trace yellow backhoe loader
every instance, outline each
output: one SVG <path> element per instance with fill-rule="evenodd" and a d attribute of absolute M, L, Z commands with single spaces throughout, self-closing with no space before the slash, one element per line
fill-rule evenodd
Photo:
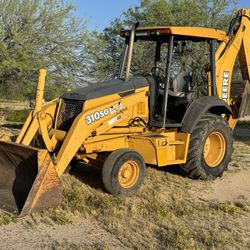
<path fill-rule="evenodd" d="M 40 73 L 34 110 L 30 113 L 14 143 L 6 136 L 2 137 L 0 143 L 0 206 L 6 211 L 22 216 L 45 208 L 58 205 L 61 200 L 61 187 L 60 178 L 72 160 L 77 160 L 96 165 L 102 165 L 102 178 L 105 189 L 113 195 L 130 195 L 138 191 L 143 182 L 146 164 L 159 166 L 178 165 L 186 175 L 192 178 L 209 179 L 221 176 L 227 168 L 233 149 L 232 131 L 239 117 L 249 114 L 250 43 L 250 9 L 241 9 L 231 23 L 227 34 L 220 30 L 197 27 L 139 27 L 136 23 L 131 30 L 123 30 L 119 33 L 125 41 L 118 77 L 112 80 L 85 87 L 66 93 L 56 100 L 42 104 L 46 71 L 40 69 Z M 137 76 L 132 55 L 137 50 L 140 43 L 152 45 L 155 50 L 154 60 L 147 58 L 152 64 L 152 69 Z M 243 81 L 232 82 L 233 69 L 238 55 Z M 204 67 L 198 60 L 189 58 L 197 54 L 205 61 Z M 207 46 L 207 51 L 200 50 Z"/>

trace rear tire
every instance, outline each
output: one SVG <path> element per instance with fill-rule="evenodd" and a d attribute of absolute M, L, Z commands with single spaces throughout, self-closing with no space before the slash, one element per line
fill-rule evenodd
<path fill-rule="evenodd" d="M 103 184 L 105 188 L 110 194 L 117 195 L 131 195 L 135 193 L 139 190 L 142 185 L 144 180 L 145 172 L 146 167 L 143 159 L 138 153 L 131 149 L 120 149 L 111 153 L 107 158 L 104 163 L 102 170 L 102 178 Z"/>
<path fill-rule="evenodd" d="M 188 158 L 186 163 L 180 166 L 185 175 L 191 178 L 196 179 L 203 179 L 201 180 L 212 179 L 222 176 L 223 172 L 227 170 L 231 157 L 233 150 L 233 140 L 231 128 L 228 125 L 227 121 L 223 119 L 219 116 L 211 114 L 205 114 L 200 120 L 194 129 L 191 135 L 188 154 Z"/>

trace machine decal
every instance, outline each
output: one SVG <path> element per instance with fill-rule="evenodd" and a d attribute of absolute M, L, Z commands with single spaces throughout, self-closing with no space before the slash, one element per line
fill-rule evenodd
<path fill-rule="evenodd" d="M 109 127 L 110 126 L 121 119 L 122 116 L 120 115 L 118 115 L 116 116 L 109 121 L 108 122 Z"/>
<path fill-rule="evenodd" d="M 114 105 L 109 108 L 106 108 L 102 110 L 98 111 L 87 116 L 86 116 L 85 120 L 86 118 L 86 124 L 88 125 L 105 117 L 106 116 L 110 115 L 108 114 L 113 114 L 117 112 L 118 112 L 119 108 L 120 110 L 124 107 L 123 106 L 122 102 L 120 102 Z"/>
<path fill-rule="evenodd" d="M 222 99 L 225 101 L 229 100 L 228 99 L 228 86 L 229 82 L 230 72 L 226 71 L 224 71 L 223 74 L 222 90 Z"/>

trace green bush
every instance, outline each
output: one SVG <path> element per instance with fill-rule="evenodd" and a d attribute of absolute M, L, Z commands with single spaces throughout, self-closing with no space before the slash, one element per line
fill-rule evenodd
<path fill-rule="evenodd" d="M 61 84 L 52 84 L 45 86 L 44 99 L 47 101 L 49 101 L 59 97 L 63 94 L 69 90 L 65 85 Z"/>
<path fill-rule="evenodd" d="M 25 121 L 27 118 L 29 114 L 29 110 L 19 110 L 17 111 L 13 111 L 9 112 L 6 118 L 7 121 L 12 122 L 25 122 Z"/>

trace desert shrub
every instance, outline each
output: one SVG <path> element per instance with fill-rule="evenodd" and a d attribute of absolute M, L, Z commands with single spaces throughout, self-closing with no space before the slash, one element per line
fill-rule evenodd
<path fill-rule="evenodd" d="M 10 122 L 25 122 L 25 121 L 27 118 L 29 114 L 29 110 L 13 110 L 15 111 L 10 111 L 7 115 L 6 120 Z"/>

